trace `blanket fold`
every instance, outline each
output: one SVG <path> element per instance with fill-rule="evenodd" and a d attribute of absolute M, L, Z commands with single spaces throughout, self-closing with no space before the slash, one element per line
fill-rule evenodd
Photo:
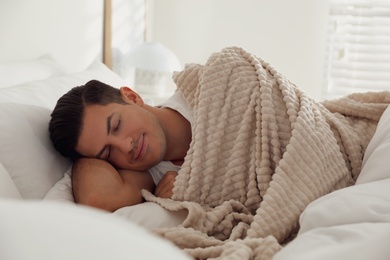
<path fill-rule="evenodd" d="M 301 213 L 310 202 L 334 190 L 353 185 L 360 172 L 364 152 L 375 131 L 378 120 L 390 101 L 390 92 L 355 94 L 341 99 L 319 102 L 314 100 L 288 80 L 268 63 L 238 47 L 229 47 L 211 56 L 205 65 L 188 64 L 183 71 L 174 74 L 174 82 L 194 111 L 193 138 L 183 165 L 175 182 L 173 200 L 157 198 L 147 192 L 142 193 L 146 199 L 157 203 L 170 210 L 186 209 L 190 212 L 181 227 L 155 230 L 157 233 L 169 239 L 196 258 L 251 259 L 270 259 L 282 247 L 283 243 L 293 238 L 298 228 L 298 220 Z"/>

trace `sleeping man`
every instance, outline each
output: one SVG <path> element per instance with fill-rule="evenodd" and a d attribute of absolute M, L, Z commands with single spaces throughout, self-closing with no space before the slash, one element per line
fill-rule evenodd
<path fill-rule="evenodd" d="M 188 209 L 188 215 L 182 226 L 172 230 L 160 230 L 159 234 L 168 238 L 196 258 L 214 258 L 247 251 L 252 259 L 270 259 L 283 243 L 293 238 L 299 226 L 299 217 L 307 205 L 316 199 L 328 193 L 354 184 L 360 172 L 364 152 L 375 131 L 377 123 L 390 101 L 390 92 L 353 94 L 340 99 L 320 102 L 314 100 L 288 80 L 268 63 L 238 47 L 229 47 L 211 55 L 205 65 L 188 64 L 184 70 L 173 75 L 177 90 L 173 97 L 159 107 L 148 106 L 137 93 L 125 86 L 119 90 L 96 81 L 89 82 L 84 86 L 74 88 L 59 100 L 53 112 L 49 128 L 54 146 L 65 156 L 75 159 L 72 178 L 75 198 L 80 202 L 112 211 L 120 207 L 142 202 L 142 198 L 159 204 L 169 210 Z"/>
<path fill-rule="evenodd" d="M 92 80 L 82 86 L 75 87 L 59 99 L 53 112 L 49 127 L 51 138 L 56 148 L 63 156 L 72 158 L 74 162 L 72 170 L 72 185 L 74 196 L 76 202 L 112 211 L 124 206 L 134 205 L 142 202 L 141 189 L 154 190 L 156 195 L 162 197 L 168 197 L 172 196 L 173 181 L 183 161 L 191 140 L 191 127 L 190 123 L 192 112 L 179 92 L 175 94 L 160 107 L 153 107 L 145 104 L 140 96 L 128 87 L 117 89 L 96 80 Z"/>

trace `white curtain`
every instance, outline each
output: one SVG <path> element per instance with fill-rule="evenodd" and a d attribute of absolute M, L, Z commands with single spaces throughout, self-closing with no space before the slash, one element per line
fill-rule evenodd
<path fill-rule="evenodd" d="M 121 63 L 124 56 L 127 53 L 134 47 L 144 42 L 145 34 L 145 0 L 112 0 L 112 33 L 113 69 L 116 73 L 121 74 Z"/>
<path fill-rule="evenodd" d="M 324 98 L 332 98 L 347 94 L 354 92 L 359 92 L 385 90 L 390 90 L 390 0 L 331 0 L 329 17 L 325 71 L 325 79 Z"/>

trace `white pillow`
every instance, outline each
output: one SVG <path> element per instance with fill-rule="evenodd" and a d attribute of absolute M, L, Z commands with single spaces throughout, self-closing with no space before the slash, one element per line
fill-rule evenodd
<path fill-rule="evenodd" d="M 97 79 L 115 86 L 120 86 L 124 84 L 121 78 L 110 70 L 103 64 L 99 61 L 92 64 L 84 71 L 59 77 L 51 78 L 45 80 L 30 82 L 4 89 L 0 89 L 0 141 L 2 148 L 0 151 L 0 161 L 11 177 L 23 198 L 38 199 L 42 199 L 47 192 L 56 182 L 62 178 L 64 173 L 70 167 L 70 162 L 64 158 L 54 150 L 53 146 L 49 139 L 48 124 L 50 118 L 50 114 L 58 99 L 61 96 L 73 87 L 83 84 L 92 79 Z"/>
<path fill-rule="evenodd" d="M 8 87 L 22 83 L 31 81 L 36 80 L 40 80 L 55 76 L 58 76 L 66 74 L 65 68 L 61 65 L 49 54 L 46 54 L 33 60 L 14 61 L 4 62 L 0 63 L 0 89 L 3 88 Z"/>
<path fill-rule="evenodd" d="M 69 204 L 48 202 L 5 200 L 0 200 L 0 259 L 12 259 L 25 260 L 29 259 L 84 260 L 90 259 L 99 260 L 113 259 L 117 260 L 138 259 L 191 259 L 188 255 L 168 241 L 128 221 L 124 221 L 117 217 L 94 209 Z"/>
<path fill-rule="evenodd" d="M 362 170 L 357 180 L 356 184 L 361 184 L 383 179 L 390 178 L 390 165 L 389 161 L 390 155 L 390 105 L 384 112 L 378 123 L 376 131 L 367 148 L 364 157 L 363 161 Z"/>
<path fill-rule="evenodd" d="M 0 162 L 0 198 L 9 198 L 20 199 L 22 198 L 20 193 L 16 187 L 8 172 L 6 170 Z"/>
<path fill-rule="evenodd" d="M 313 202 L 305 209 L 300 218 L 300 230 L 297 237 L 276 255 L 273 259 L 368 259 L 370 255 L 375 259 L 389 259 L 389 251 L 387 242 L 390 238 L 390 195 L 389 191 L 390 182 L 390 178 L 386 179 L 353 186 L 336 191 L 320 198 Z"/>
<path fill-rule="evenodd" d="M 340 225 L 370 222 L 386 222 L 390 223 L 390 193 L 388 192 L 390 184 L 390 179 L 386 179 L 359 185 L 356 185 L 333 192 L 324 196 L 309 204 L 300 217 L 300 229 L 299 234 L 321 227 L 328 227 Z"/>
<path fill-rule="evenodd" d="M 153 202 L 147 202 L 140 204 L 121 208 L 114 212 L 113 214 L 117 215 L 122 218 L 129 220 L 142 226 L 148 229 L 170 227 L 174 227 L 183 223 L 188 214 L 187 210 L 176 211 L 178 212 L 170 211 Z M 74 203 L 74 199 L 72 194 L 71 171 L 71 166 L 66 172 L 63 178 L 54 185 L 49 191 L 44 198 L 44 200 L 59 201 L 70 203 Z"/>
<path fill-rule="evenodd" d="M 66 172 L 64 174 L 63 178 L 56 182 L 54 186 L 47 192 L 43 199 L 44 200 L 61 201 L 63 202 L 74 203 L 74 199 L 72 189 L 71 174 L 72 170 L 71 172 L 72 167 L 70 166 Z"/>
<path fill-rule="evenodd" d="M 347 225 L 335 226 L 327 228 L 318 228 L 305 233 L 296 238 L 275 255 L 271 260 L 347 260 L 351 259 L 358 260 L 365 260 L 369 259 L 382 260 L 388 260 L 390 255 L 387 241 L 390 241 L 390 223 L 372 223 L 366 222 Z"/>
<path fill-rule="evenodd" d="M 37 199 L 42 198 L 51 187 L 60 179 L 70 163 L 56 152 L 49 138 L 49 134 L 47 128 L 50 117 L 51 110 L 43 107 L 13 103 L 0 103 L 0 141 L 2 148 L 0 151 L 0 161 L 7 170 L 23 198 L 28 198 Z"/>
<path fill-rule="evenodd" d="M 27 82 L 22 84 L 3 89 L 0 89 L 0 103 L 10 102 L 14 103 L 34 105 L 45 107 L 53 109 L 58 99 L 64 94 L 72 88 L 76 86 L 85 84 L 88 81 L 92 79 L 96 79 L 111 85 L 118 87 L 125 85 L 124 80 L 110 70 L 100 61 L 94 61 L 86 70 L 76 73 L 68 74 L 63 76 L 50 78 L 43 80 Z"/>

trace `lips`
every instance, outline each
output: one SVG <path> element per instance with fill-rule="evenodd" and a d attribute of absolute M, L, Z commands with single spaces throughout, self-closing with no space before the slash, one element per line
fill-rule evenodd
<path fill-rule="evenodd" d="M 135 154 L 134 160 L 139 160 L 144 155 L 146 146 L 145 143 L 145 139 L 144 134 L 142 134 L 138 142 L 137 150 Z"/>

